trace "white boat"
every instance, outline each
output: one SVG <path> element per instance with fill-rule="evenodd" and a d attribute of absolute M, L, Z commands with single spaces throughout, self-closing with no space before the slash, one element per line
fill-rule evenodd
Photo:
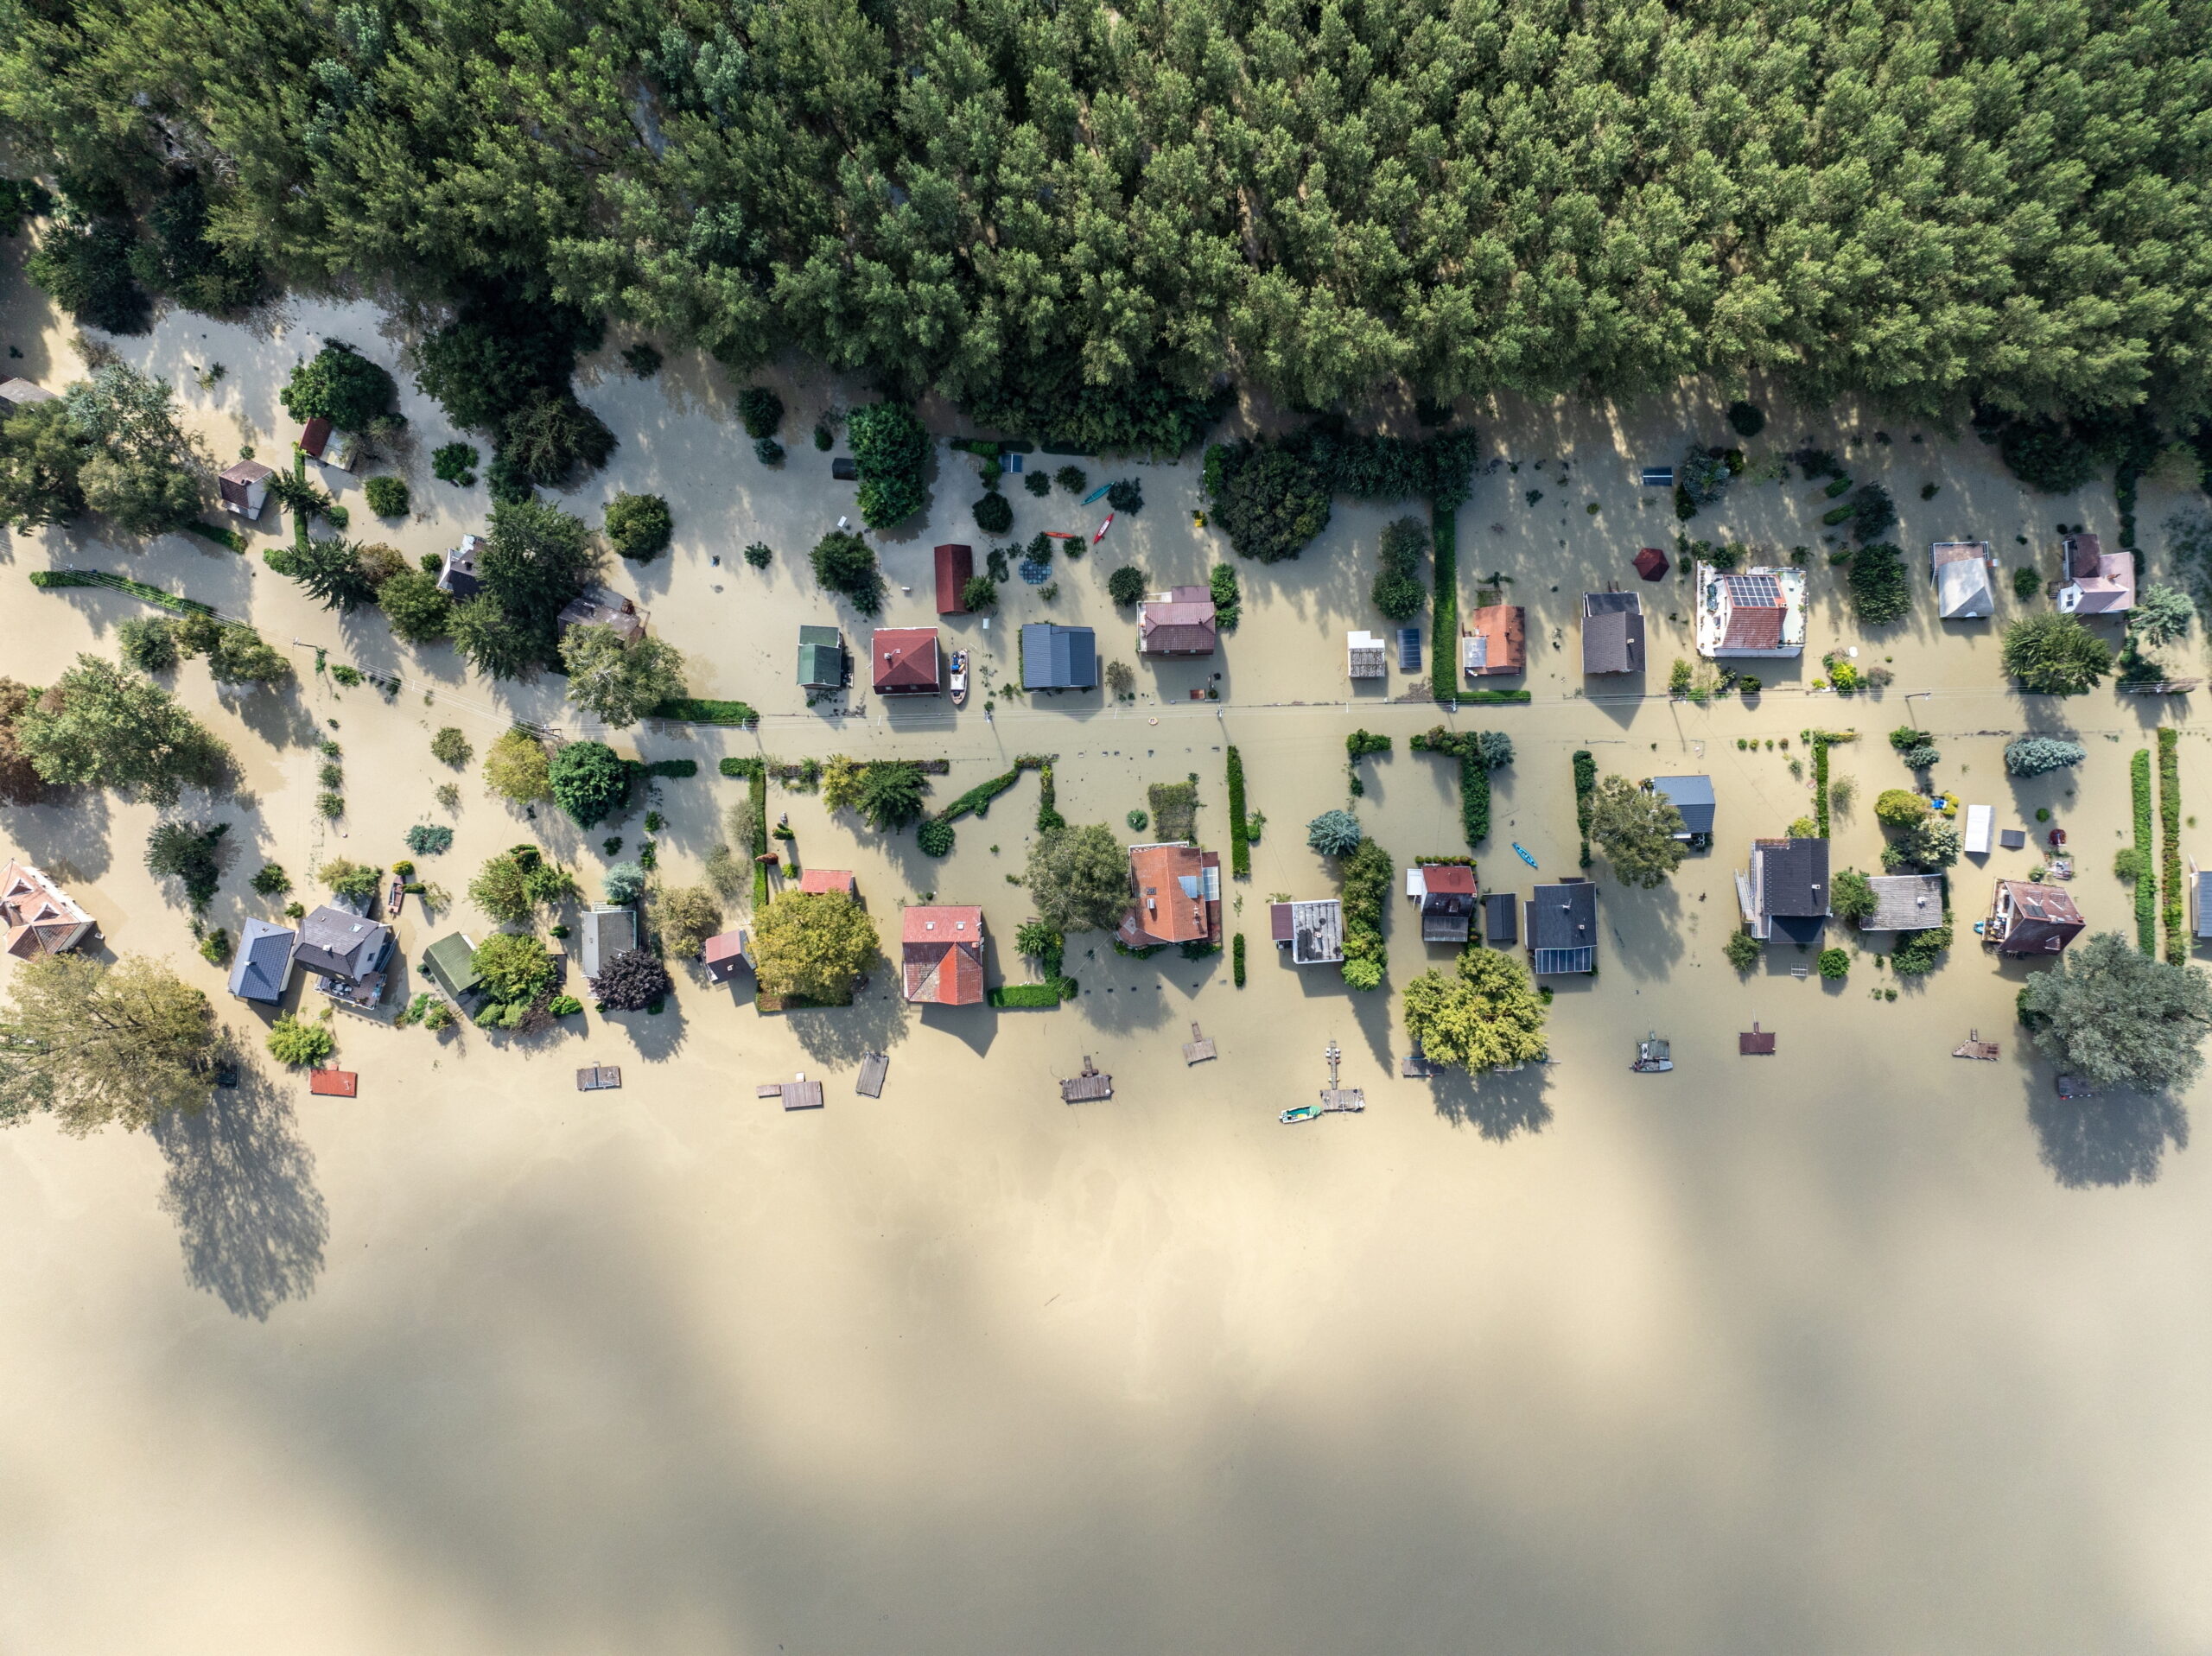
<path fill-rule="evenodd" d="M 956 650 L 952 655 L 950 682 L 951 701 L 956 707 L 964 705 L 968 696 L 968 656 L 965 650 Z"/>

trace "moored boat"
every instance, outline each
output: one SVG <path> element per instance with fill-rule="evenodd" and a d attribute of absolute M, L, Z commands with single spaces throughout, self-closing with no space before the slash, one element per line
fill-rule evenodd
<path fill-rule="evenodd" d="M 1318 1120 L 1321 1109 L 1316 1105 L 1300 1105 L 1285 1110 L 1280 1114 L 1279 1120 L 1285 1124 Z"/>
<path fill-rule="evenodd" d="M 1669 1071 L 1673 1069 L 1670 1042 L 1657 1036 L 1653 1032 L 1638 1043 L 1637 1057 L 1630 1066 L 1632 1070 L 1638 1073 L 1654 1073 Z"/>
<path fill-rule="evenodd" d="M 956 707 L 963 706 L 968 697 L 968 653 L 964 650 L 957 650 L 952 654 L 950 685 L 951 701 Z"/>

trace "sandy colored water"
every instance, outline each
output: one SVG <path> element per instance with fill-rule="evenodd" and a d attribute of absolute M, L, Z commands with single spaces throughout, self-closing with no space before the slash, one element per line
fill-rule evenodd
<path fill-rule="evenodd" d="M 2196 1652 L 2212 1645 L 2212 1312 L 2194 1286 L 2212 1239 L 2202 1153 L 2188 1155 L 2186 1105 L 2117 1101 L 2063 1114 L 2009 1015 L 2019 974 L 1969 943 L 1894 1002 L 1863 955 L 1840 987 L 1788 974 L 1795 950 L 1743 982 L 1722 962 L 1731 872 L 1755 835 L 1810 809 L 1789 764 L 1808 725 L 1857 725 L 1871 739 L 1838 752 L 1861 803 L 1838 817 L 1837 863 L 1874 866 L 1871 797 L 1904 778 L 1882 736 L 1907 692 L 1968 798 L 1998 804 L 2001 825 L 2049 805 L 2081 852 L 2075 891 L 2100 926 L 2131 923 L 2109 863 L 2127 822 L 2126 762 L 2162 710 L 2107 695 L 2026 709 L 2000 688 L 1988 625 L 1939 629 L 1924 593 L 1914 620 L 1861 638 L 1819 572 L 1814 651 L 1855 643 L 1898 682 L 1856 703 L 1806 695 L 1794 669 L 1754 707 L 1582 696 L 1572 617 L 1587 584 L 1667 542 L 1665 503 L 1633 487 L 1633 465 L 1719 436 L 1704 397 L 1580 412 L 1517 405 L 1475 412 L 1502 470 L 1462 515 L 1463 602 L 1495 568 L 1512 576 L 1533 636 L 1564 647 L 1534 666 L 1534 706 L 1458 715 L 1512 733 L 1485 884 L 1527 891 L 1526 845 L 1550 875 L 1573 867 L 1570 751 L 1627 775 L 1709 771 L 1719 790 L 1719 847 L 1652 894 L 1603 883 L 1601 973 L 1554 1008 L 1554 1063 L 1436 1088 L 1395 1079 L 1395 996 L 1350 996 L 1332 973 L 1298 974 L 1268 948 L 1262 904 L 1331 889 L 1299 826 L 1343 802 L 1342 737 L 1357 725 L 1403 738 L 1434 707 L 1352 696 L 1343 641 L 1389 511 L 1343 506 L 1298 563 L 1244 571 L 1248 619 L 1217 662 L 1224 696 L 1192 703 L 1198 669 L 1144 673 L 1133 707 L 1074 699 L 830 718 L 790 685 L 794 627 L 837 616 L 812 593 L 802 554 L 850 494 L 831 485 L 804 432 L 827 390 L 794 382 L 791 465 L 764 473 L 729 419 L 730 387 L 696 364 L 653 382 L 588 374 L 584 391 L 624 443 L 573 504 L 593 518 L 616 487 L 671 498 L 680 526 L 674 556 L 612 572 L 694 661 L 698 691 L 745 696 L 766 713 L 760 734 L 644 730 L 616 739 L 646 758 L 693 754 L 709 775 L 662 785 L 664 870 L 686 879 L 737 784 L 709 778 L 723 752 L 944 755 L 940 797 L 1034 750 L 1058 754 L 1060 808 L 1075 820 L 1119 822 L 1150 784 L 1197 772 L 1202 836 L 1226 842 L 1222 746 L 1238 745 L 1268 824 L 1230 925 L 1252 938 L 1249 987 L 1222 962 L 1116 959 L 1096 938 L 1071 951 L 1085 993 L 1058 1013 L 916 1012 L 883 993 L 848 1011 L 760 1018 L 726 991 L 688 982 L 668 1012 L 589 1020 L 534 1045 L 340 1023 L 342 1061 L 361 1076 L 358 1101 L 264 1070 L 220 1109 L 152 1137 L 0 1137 L 0 1307 L 10 1335 L 0 1447 L 0 1650 L 765 1653 L 1465 1650 L 1553 1652 Z M 6 672 L 38 682 L 83 650 L 107 650 L 131 603 L 105 591 L 45 595 L 21 576 L 43 566 L 113 568 L 249 615 L 272 639 L 395 672 L 392 700 L 310 672 L 297 695 L 216 695 L 197 664 L 180 694 L 238 746 L 248 792 L 192 813 L 231 822 L 231 867 L 211 919 L 260 912 L 245 879 L 263 860 L 397 856 L 410 822 L 442 819 L 427 746 L 438 726 L 561 718 L 556 683 L 499 687 L 307 603 L 251 560 L 175 537 L 143 549 L 21 536 L 0 574 Z M 1008 980 L 1035 783 L 960 828 L 941 864 L 829 819 L 815 797 L 772 795 L 808 865 L 855 869 L 874 913 L 892 922 L 902 897 L 982 902 Z M 275 389 L 324 330 L 397 360 L 367 308 L 297 307 L 260 335 L 175 315 L 125 344 L 184 388 L 219 454 L 281 446 Z M 2111 530 L 2110 499 L 2024 497 L 1981 446 L 1897 428 L 1850 461 L 1898 496 L 1907 546 L 1967 531 L 2045 562 L 2061 520 Z M 220 999 L 221 980 L 139 865 L 154 812 L 112 799 L 0 813 L 8 845 L 67 875 L 116 948 L 171 958 Z M 1129 658 L 1103 574 L 1122 560 L 1195 580 L 1219 549 L 1187 526 L 1191 466 L 1142 467 L 1148 505 L 1059 572 L 1052 613 Z M 1464 849 L 1446 766 L 1403 750 L 1367 763 L 1359 815 L 1400 859 Z M 593 877 L 607 860 L 548 812 L 525 822 L 467 777 L 455 846 L 426 873 L 457 891 L 488 853 L 534 834 Z M 927 523 L 889 543 L 892 624 L 928 622 L 928 546 L 968 531 L 966 462 L 943 450 Z M 377 531 L 412 556 L 480 524 L 486 501 L 427 478 L 427 452 L 447 434 L 410 391 L 417 517 Z M 1744 485 L 1700 522 L 1779 544 L 1816 540 L 1817 490 Z M 2075 775 L 2009 784 L 1999 751 L 2021 728 L 2076 729 L 2091 751 Z M 1274 1121 L 1323 1082 L 1331 1037 L 1369 1093 L 1361 1117 L 1289 1129 Z M 25 369 L 55 384 L 72 372 L 64 339 L 16 292 L 3 316 Z M 307 741 L 319 730 L 344 744 L 351 815 L 327 831 Z M 1034 592 L 1007 588 L 1007 612 L 949 631 L 1009 672 L 1007 628 L 1045 612 Z M 1961 932 L 2026 853 L 1967 863 L 1955 879 Z M 1655 605 L 1649 686 L 1662 688 L 1686 582 L 1647 588 Z M 803 1069 L 829 1084 L 824 1111 L 788 1117 L 752 1095 Z M 1056 1101 L 1086 1053 L 1116 1076 L 1116 1098 L 1078 1109 Z M 1390 917 L 1393 980 L 1430 963 L 1402 902 Z M 1012 492 L 1021 533 L 1096 520 Z M 1636 1037 L 1667 1034 L 1671 1075 L 1626 1071 Z M 1995 1064 L 1948 1056 L 1971 1026 L 2006 1044 Z M 853 1094 L 859 1055 L 892 1055 L 877 1101 Z M 621 1063 L 626 1085 L 579 1095 L 577 1064 Z M 2207 785 L 2200 729 L 2185 733 L 2185 796 Z M 1736 1056 L 1754 1018 L 1780 1036 L 1771 1060 Z M 1179 1058 L 1197 1019 L 1219 1062 L 1186 1072 Z M 736 561 L 758 537 L 779 552 L 765 578 Z M 411 957 L 449 918 L 398 932 Z M 2145 490 L 2147 528 L 2178 503 Z"/>

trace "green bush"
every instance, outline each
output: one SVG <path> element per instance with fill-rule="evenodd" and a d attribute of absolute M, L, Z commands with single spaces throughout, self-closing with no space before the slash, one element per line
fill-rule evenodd
<path fill-rule="evenodd" d="M 580 827 L 588 828 L 617 812 L 626 799 L 630 786 L 629 769 L 609 748 L 595 740 L 566 743 L 553 754 L 549 769 L 549 780 L 554 799 Z"/>
<path fill-rule="evenodd" d="M 772 467 L 781 466 L 785 459 L 785 451 L 783 446 L 773 438 L 765 437 L 755 440 L 753 446 L 756 460 L 762 465 Z"/>
<path fill-rule="evenodd" d="M 1088 492 L 1089 485 L 1086 473 L 1081 468 L 1071 464 L 1060 466 L 1053 475 L 1054 479 L 1065 492 L 1079 498 Z"/>
<path fill-rule="evenodd" d="M 1014 519 L 1013 506 L 1003 495 L 994 492 L 986 493 L 974 503 L 972 511 L 977 526 L 988 534 L 1004 534 L 1011 530 Z"/>
<path fill-rule="evenodd" d="M 496 1000 L 525 1006 L 553 984 L 559 969 L 542 941 L 529 934 L 494 933 L 476 947 L 472 958 L 472 968 L 483 980 L 486 992 Z"/>
<path fill-rule="evenodd" d="M 1344 957 L 1342 974 L 1348 988 L 1369 992 L 1381 987 L 1387 959 L 1382 923 L 1395 869 L 1389 853 L 1370 839 L 1363 841 L 1344 859 L 1341 899 Z"/>
<path fill-rule="evenodd" d="M 404 516 L 410 509 L 410 495 L 407 484 L 399 477 L 381 475 L 367 479 L 364 486 L 367 504 L 373 513 L 381 517 L 394 517 Z"/>
<path fill-rule="evenodd" d="M 471 486 L 476 482 L 480 457 L 479 450 L 471 444 L 458 441 L 438 447 L 432 454 L 433 474 L 435 479 L 460 486 Z"/>
<path fill-rule="evenodd" d="M 1740 436 L 1747 439 L 1758 436 L 1765 428 L 1766 416 L 1759 408 L 1747 402 L 1737 401 L 1730 403 L 1726 410 L 1726 418 L 1730 427 Z"/>
<path fill-rule="evenodd" d="M 2001 653 L 2004 669 L 2028 692 L 2058 695 L 2082 695 L 2101 682 L 2112 670 L 2113 653 L 2109 646 L 2075 615 L 2045 612 L 2015 620 L 2005 629 Z"/>
<path fill-rule="evenodd" d="M 2007 773 L 2019 777 L 2031 777 L 2080 764 L 2086 758 L 2086 750 L 2077 744 L 2048 737 L 2024 736 L 2010 743 L 2003 752 Z"/>
<path fill-rule="evenodd" d="M 1050 495 L 1052 489 L 1052 480 L 1047 474 L 1040 471 L 1024 473 L 1023 477 L 1024 487 L 1032 496 L 1041 498 Z"/>
<path fill-rule="evenodd" d="M 1747 931 L 1739 928 L 1730 933 L 1724 947 L 1724 953 L 1730 964 L 1741 973 L 1748 973 L 1760 962 L 1764 952 L 1759 942 Z"/>
<path fill-rule="evenodd" d="M 1282 446 L 1248 440 L 1234 445 L 1217 445 L 1208 451 L 1205 473 L 1215 520 L 1239 555 L 1269 563 L 1294 557 L 1327 525 L 1332 511 L 1331 490 L 1308 459 Z"/>
<path fill-rule="evenodd" d="M 1860 624 L 1870 626 L 1884 625 L 1902 619 L 1911 610 L 1911 587 L 1900 548 L 1889 542 L 1864 546 L 1853 557 L 1848 568 L 1848 583 L 1854 612 Z"/>
<path fill-rule="evenodd" d="M 281 1015 L 270 1027 L 267 1038 L 268 1051 L 280 1063 L 290 1067 L 321 1066 L 334 1054 L 336 1040 L 329 1029 L 320 1022 L 302 1022 L 292 1012 Z"/>
<path fill-rule="evenodd" d="M 917 842 L 918 848 L 927 855 L 941 858 L 950 854 L 956 841 L 956 831 L 951 823 L 942 819 L 934 817 L 922 822 L 917 830 Z"/>
<path fill-rule="evenodd" d="M 608 542 L 621 556 L 640 562 L 651 561 L 669 546 L 672 535 L 672 517 L 666 500 L 658 495 L 618 492 L 606 509 L 603 529 Z"/>
<path fill-rule="evenodd" d="M 1841 948 L 1830 948 L 1821 951 L 1816 961 L 1820 976 L 1826 980 L 1841 980 L 1847 976 L 1849 968 L 1849 956 Z"/>
<path fill-rule="evenodd" d="M 778 393 L 770 387 L 750 385 L 738 395 L 737 406 L 746 435 L 756 440 L 774 438 L 779 434 L 785 412 L 785 404 Z"/>
<path fill-rule="evenodd" d="M 2044 580 L 2039 572 L 2031 565 L 2020 565 L 2013 569 L 2011 579 L 2012 589 L 2016 599 L 2025 600 L 2035 598 L 2043 590 Z"/>
<path fill-rule="evenodd" d="M 391 374 L 343 342 L 330 339 L 310 361 L 295 367 L 279 398 L 289 416 L 303 422 L 316 417 L 327 418 L 339 429 L 359 432 L 391 411 L 398 390 Z"/>
<path fill-rule="evenodd" d="M 1234 935 L 1232 948 L 1232 972 L 1234 987 L 1240 988 L 1245 987 L 1247 973 L 1246 960 L 1246 948 L 1244 934 L 1238 932 Z"/>
<path fill-rule="evenodd" d="M 2148 872 L 2153 866 L 2153 802 L 2150 751 L 2137 750 L 2131 758 L 2133 850 L 2137 865 Z M 2157 944 L 2157 893 L 2155 879 L 2139 879 L 2133 891 L 2139 949 L 2146 955 L 2155 955 Z"/>
<path fill-rule="evenodd" d="M 1420 564 L 1428 548 L 1428 531 L 1420 518 L 1408 515 L 1395 521 L 1386 528 L 1382 537 L 1377 574 L 1370 593 L 1375 607 L 1389 619 L 1403 622 L 1420 613 L 1428 597 L 1419 579 Z"/>
<path fill-rule="evenodd" d="M 1216 608 L 1217 630 L 1223 633 L 1234 632 L 1241 619 L 1241 591 L 1238 576 L 1233 566 L 1217 563 L 1211 570 L 1209 581 L 1209 595 Z"/>
<path fill-rule="evenodd" d="M 810 555 L 816 579 L 825 589 L 844 596 L 861 615 L 874 618 L 881 610 L 886 587 L 874 550 L 858 534 L 834 530 L 822 536 Z"/>
<path fill-rule="evenodd" d="M 174 624 L 166 619 L 137 617 L 124 620 L 118 629 L 118 650 L 124 661 L 138 670 L 150 674 L 171 670 L 179 664 L 180 654 Z"/>
<path fill-rule="evenodd" d="M 1249 828 L 1246 809 L 1246 783 L 1239 751 L 1233 744 L 1226 749 L 1227 794 L 1230 824 L 1232 877 L 1249 879 L 1250 872 Z"/>
<path fill-rule="evenodd" d="M 901 404 L 884 403 L 853 409 L 848 419 L 848 434 L 860 483 L 859 503 L 864 521 L 874 528 L 890 528 L 920 511 L 925 498 L 922 479 L 930 448 L 928 435 L 911 409 Z"/>
<path fill-rule="evenodd" d="M 2177 752 L 2178 733 L 2172 726 L 2164 726 L 2157 733 L 2158 762 L 2158 799 L 2162 838 L 2161 862 L 2163 887 L 2161 911 L 2164 924 L 2166 960 L 2179 966 L 2188 961 L 2189 941 L 2185 933 L 2183 870 L 2180 850 L 2181 807 Z"/>
<path fill-rule="evenodd" d="M 1114 481 L 1109 487 L 1107 502 L 1112 512 L 1120 516 L 1134 517 L 1141 512 L 1143 502 L 1141 483 L 1136 479 L 1123 479 Z"/>
<path fill-rule="evenodd" d="M 1348 856 L 1363 842 L 1363 832 L 1357 821 L 1349 811 L 1336 809 L 1323 812 L 1307 823 L 1307 841 L 1309 847 L 1324 855 L 1340 857 Z"/>
<path fill-rule="evenodd" d="M 2005 428 L 1999 437 L 1999 454 L 2006 467 L 2031 488 L 2046 493 L 2069 493 L 2088 482 L 2097 473 L 2096 457 L 2092 448 L 2060 422 L 2047 419 L 2014 422 Z"/>

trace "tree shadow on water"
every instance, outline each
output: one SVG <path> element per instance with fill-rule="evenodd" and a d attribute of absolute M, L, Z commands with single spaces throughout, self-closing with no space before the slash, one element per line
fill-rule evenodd
<path fill-rule="evenodd" d="M 322 1268 L 328 1228 L 326 1203 L 314 1183 L 314 1155 L 296 1133 L 291 1101 L 251 1063 L 242 1063 L 238 1088 L 217 1091 L 209 1107 L 199 1113 L 173 1112 L 157 1120 L 152 1130 L 168 1166 L 161 1205 L 176 1221 L 188 1278 L 195 1287 L 216 1294 L 233 1314 L 265 1321 L 276 1304 L 308 1295 Z"/>
<path fill-rule="evenodd" d="M 1486 1139 L 1503 1143 L 1522 1134 L 1541 1133 L 1553 1120 L 1553 1113 L 1544 1096 L 1548 1083 L 1548 1067 L 1538 1063 L 1506 1074 L 1485 1074 L 1478 1078 L 1459 1069 L 1448 1070 L 1432 1083 L 1436 1112 L 1453 1126 L 1471 1126 Z"/>
<path fill-rule="evenodd" d="M 2076 1189 L 2151 1183 L 2158 1177 L 2168 1144 L 2177 1151 L 2188 1148 L 2189 1122 L 2185 1107 L 2171 1097 L 2122 1092 L 2077 1099 L 2062 1099 L 2053 1091 L 2038 1091 L 2031 1100 L 2027 1114 L 2038 1137 L 2039 1158 L 2063 1188 Z"/>

